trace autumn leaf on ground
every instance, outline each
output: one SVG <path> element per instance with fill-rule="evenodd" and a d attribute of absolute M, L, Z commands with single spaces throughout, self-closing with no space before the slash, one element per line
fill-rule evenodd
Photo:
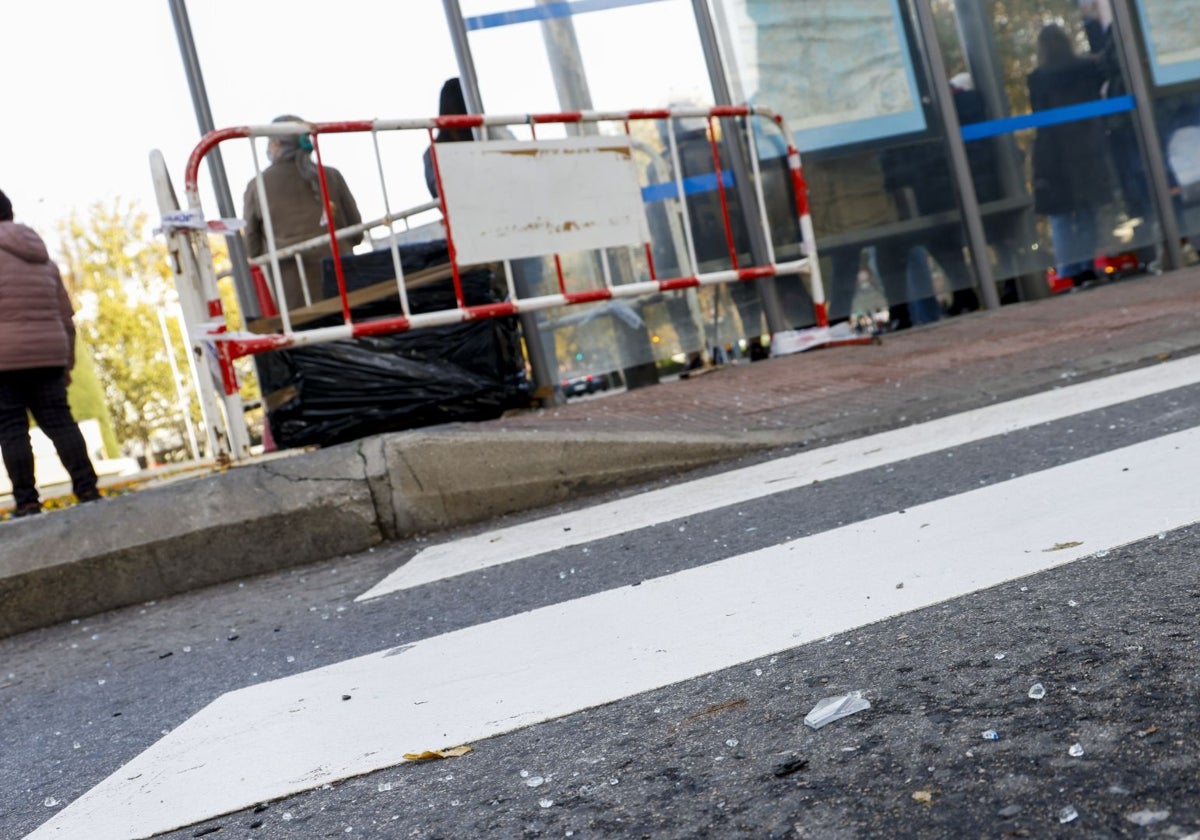
<path fill-rule="evenodd" d="M 458 757 L 474 751 L 472 747 L 464 745 L 456 747 L 438 750 L 428 750 L 420 752 L 404 754 L 403 759 L 410 761 L 422 761 Z"/>

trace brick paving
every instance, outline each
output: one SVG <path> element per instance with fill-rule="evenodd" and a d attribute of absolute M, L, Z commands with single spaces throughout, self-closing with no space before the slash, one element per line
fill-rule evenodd
<path fill-rule="evenodd" d="M 1167 358 L 1200 351 L 1200 269 L 1193 268 L 1158 276 L 1142 276 L 1032 302 L 961 316 L 883 336 L 880 344 L 831 346 L 757 362 L 732 364 L 692 378 L 513 415 L 480 425 L 489 427 L 619 432 L 666 431 L 774 437 L 783 443 L 837 437 L 840 418 L 857 417 L 856 432 L 920 420 Z"/>

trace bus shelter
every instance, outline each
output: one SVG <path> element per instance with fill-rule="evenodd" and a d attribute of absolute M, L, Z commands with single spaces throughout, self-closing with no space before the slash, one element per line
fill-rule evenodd
<path fill-rule="evenodd" d="M 1158 0 L 1001 0 L 986 6 L 967 0 L 849 0 L 796 3 L 785 0 L 442 0 L 468 112 L 479 114 L 565 113 L 636 107 L 710 108 L 745 103 L 773 108 L 787 119 L 802 157 L 830 321 L 903 327 L 978 309 L 1041 297 L 1117 275 L 1153 275 L 1195 258 L 1187 241 L 1200 227 L 1200 37 L 1175 4 Z M 616 372 L 633 388 L 695 363 L 766 356 L 774 336 L 816 324 L 810 299 L 765 278 L 559 310 L 551 308 L 519 314 L 532 377 L 540 387 Z M 754 211 L 753 184 L 764 184 L 769 218 L 791 215 L 785 148 L 777 139 L 733 130 L 729 122 L 680 117 L 671 123 L 676 156 L 661 125 L 631 137 L 644 183 L 648 224 L 678 243 L 686 223 L 703 270 L 727 270 L 730 252 L 717 219 L 722 199 L 732 226 L 733 252 L 764 264 L 769 248 L 783 248 Z M 686 215 L 655 206 L 655 185 L 665 190 L 679 177 Z M 516 86 L 507 70 L 514 55 L 544 57 Z M 546 276 L 546 263 L 515 266 L 517 290 Z M 1077 173 L 1064 181 L 1043 176 L 1064 146 L 1074 151 L 1059 167 Z M 631 262 L 588 268 L 612 273 L 618 285 L 633 278 Z M 595 130 L 588 124 L 562 123 L 549 132 L 563 137 Z M 633 78 L 642 101 L 611 100 Z M 1053 61 L 1044 46 L 1053 36 L 1066 52 Z M 1083 67 L 1087 83 L 1067 84 L 1073 68 Z M 510 131 L 525 139 L 529 127 L 513 123 Z M 673 259 L 669 249 L 658 255 L 661 267 Z"/>

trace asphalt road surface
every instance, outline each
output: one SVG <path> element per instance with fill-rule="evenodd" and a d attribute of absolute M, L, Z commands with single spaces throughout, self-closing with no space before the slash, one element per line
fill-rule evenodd
<path fill-rule="evenodd" d="M 1137 392 L 1144 370 L 1081 391 L 1082 386 L 812 451 L 800 449 L 532 514 L 178 597 L 0 641 L 0 838 L 464 838 L 1200 837 L 1200 653 L 1197 649 L 1200 563 L 1200 388 L 1195 373 Z M 856 692 L 871 705 L 818 728 L 804 722 L 819 700 Z M 469 745 L 461 756 L 412 761 L 404 755 Z"/>

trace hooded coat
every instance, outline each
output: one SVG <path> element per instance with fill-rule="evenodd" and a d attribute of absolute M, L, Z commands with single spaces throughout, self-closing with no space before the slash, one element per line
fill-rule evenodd
<path fill-rule="evenodd" d="M 274 162 L 261 173 L 268 198 L 276 248 L 280 249 L 330 232 L 324 221 L 325 209 L 321 200 L 300 174 L 293 159 Z M 359 210 L 343 176 L 336 168 L 325 166 L 325 175 L 334 217 L 334 230 L 361 223 Z M 260 205 L 256 182 L 251 180 L 245 189 L 243 217 L 247 224 L 245 235 L 249 257 L 255 257 L 268 253 L 264 214 Z M 322 261 L 332 253 L 329 245 L 306 251 L 303 258 L 305 277 L 313 303 L 323 298 L 322 281 Z M 294 256 L 280 261 L 280 271 L 289 310 L 305 305 L 300 275 Z M 360 234 L 338 237 L 339 247 L 347 251 L 363 239 Z M 271 270 L 268 265 L 263 271 L 269 278 Z"/>
<path fill-rule="evenodd" d="M 53 367 L 72 368 L 74 361 L 75 326 L 72 319 L 73 308 L 56 265 L 50 259 L 44 242 L 32 228 L 12 221 L 0 221 L 0 371 Z"/>

